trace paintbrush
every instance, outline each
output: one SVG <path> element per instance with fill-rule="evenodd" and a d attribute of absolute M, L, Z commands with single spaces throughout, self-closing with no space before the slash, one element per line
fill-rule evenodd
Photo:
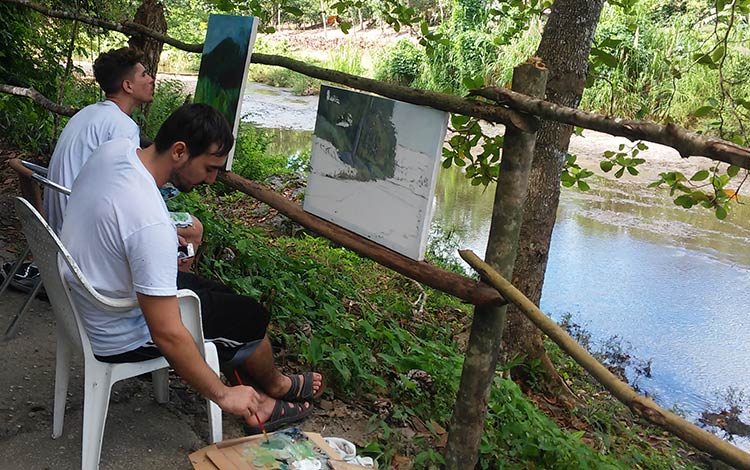
<path fill-rule="evenodd" d="M 255 412 L 255 416 L 264 437 L 267 443 L 270 442 L 268 436 L 268 435 L 263 424 L 259 418 L 257 414 L 257 412 Z M 244 385 L 239 374 L 237 370 L 235 368 L 234 373 L 234 374 L 237 380 L 240 385 Z"/>

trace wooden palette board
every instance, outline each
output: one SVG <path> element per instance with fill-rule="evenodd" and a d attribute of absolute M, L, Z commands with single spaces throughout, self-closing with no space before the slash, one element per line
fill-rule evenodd
<path fill-rule="evenodd" d="M 260 470 L 266 468 L 280 468 L 277 466 L 257 466 L 249 459 L 245 450 L 248 442 L 265 438 L 261 435 L 257 435 L 223 441 L 203 448 L 191 454 L 189 459 L 195 470 Z M 360 470 L 369 468 L 363 466 L 350 464 L 343 461 L 337 452 L 329 446 L 320 434 L 309 432 L 302 433 L 328 457 L 328 467 L 332 470 Z M 276 433 L 269 433 L 270 438 Z"/>

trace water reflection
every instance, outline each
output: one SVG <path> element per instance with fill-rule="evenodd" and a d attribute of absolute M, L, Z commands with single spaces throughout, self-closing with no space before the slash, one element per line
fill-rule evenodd
<path fill-rule="evenodd" d="M 271 155 L 286 155 L 290 156 L 305 152 L 311 151 L 313 131 L 303 131 L 275 128 L 264 128 L 263 132 L 270 137 L 271 142 L 268 148 L 267 153 Z"/>

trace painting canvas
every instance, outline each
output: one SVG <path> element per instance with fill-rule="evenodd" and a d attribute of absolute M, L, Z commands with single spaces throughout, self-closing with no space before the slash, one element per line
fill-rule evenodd
<path fill-rule="evenodd" d="M 321 89 L 311 155 L 311 168 L 308 178 L 304 209 L 309 212 L 355 232 L 404 255 L 417 260 L 423 259 L 431 216 L 432 202 L 442 146 L 446 131 L 448 115 L 444 112 L 363 93 L 324 85 Z"/>
<path fill-rule="evenodd" d="M 237 16 L 212 14 L 209 18 L 207 32 L 199 72 L 194 101 L 213 105 L 223 113 L 232 127 L 236 139 L 240 119 L 241 103 L 245 87 L 252 49 L 257 31 L 257 18 L 248 16 Z M 226 166 L 226 170 L 231 170 L 234 148 L 230 153 Z"/>

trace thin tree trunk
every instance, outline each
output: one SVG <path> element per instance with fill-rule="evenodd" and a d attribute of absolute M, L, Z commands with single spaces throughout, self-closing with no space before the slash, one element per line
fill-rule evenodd
<path fill-rule="evenodd" d="M 566 157 L 571 134 L 573 129 L 571 125 L 550 121 L 541 121 L 529 184 L 529 196 L 526 201 L 518 250 L 518 257 L 511 282 L 533 302 L 539 304 L 549 252 L 550 242 L 560 195 L 560 176 Z M 585 84 L 588 67 L 588 58 L 604 0 L 557 0 L 554 4 L 543 33 L 537 53 L 548 68 L 550 75 L 546 91 L 547 101 L 575 108 L 579 104 Z M 529 368 L 524 366 L 532 359 L 539 359 L 548 375 L 548 385 L 563 386 L 562 382 L 545 351 L 541 334 L 516 308 L 511 306 L 508 310 L 508 319 L 503 338 L 505 346 L 503 356 L 506 361 L 519 356 L 526 356 L 525 364 L 514 368 L 511 373 L 514 378 L 522 380 L 527 378 Z"/>
<path fill-rule="evenodd" d="M 326 14 L 324 0 L 320 0 L 320 8 L 322 20 L 324 34 L 324 38 L 327 38 L 327 16 Z"/>
<path fill-rule="evenodd" d="M 497 307 L 486 306 L 475 308 L 471 331 L 445 452 L 446 469 L 473 469 L 478 459 L 478 451 L 484 427 L 486 407 L 495 373 L 507 306 Z M 505 135 L 501 168 L 496 191 L 486 259 L 488 263 L 500 272 L 508 275 L 512 273 L 516 256 L 524 203 L 527 192 L 528 177 L 534 152 L 536 134 L 522 132 L 511 126 L 507 126 Z M 513 75 L 513 88 L 531 96 L 540 96 L 544 93 L 547 77 L 547 70 L 527 62 L 516 68 Z"/>
<path fill-rule="evenodd" d="M 138 49 L 144 53 L 143 64 L 146 70 L 152 77 L 156 78 L 161 54 L 163 47 L 163 42 L 145 35 L 137 34 L 131 37 L 128 43 L 132 47 Z M 134 22 L 142 25 L 151 30 L 161 34 L 165 34 L 167 30 L 167 24 L 165 19 L 163 5 L 155 0 L 143 0 L 136 13 L 134 18 Z M 144 117 L 148 115 L 149 103 L 142 105 L 142 109 Z"/>
<path fill-rule="evenodd" d="M 65 71 L 59 85 L 57 98 L 56 102 L 60 105 L 62 105 L 65 94 L 65 85 L 71 74 L 73 65 L 72 56 L 78 32 L 79 24 L 78 20 L 73 22 L 71 36 L 67 54 Z M 57 137 L 57 133 L 61 116 L 55 113 L 53 120 L 53 130 L 50 144 L 52 148 Z"/>

